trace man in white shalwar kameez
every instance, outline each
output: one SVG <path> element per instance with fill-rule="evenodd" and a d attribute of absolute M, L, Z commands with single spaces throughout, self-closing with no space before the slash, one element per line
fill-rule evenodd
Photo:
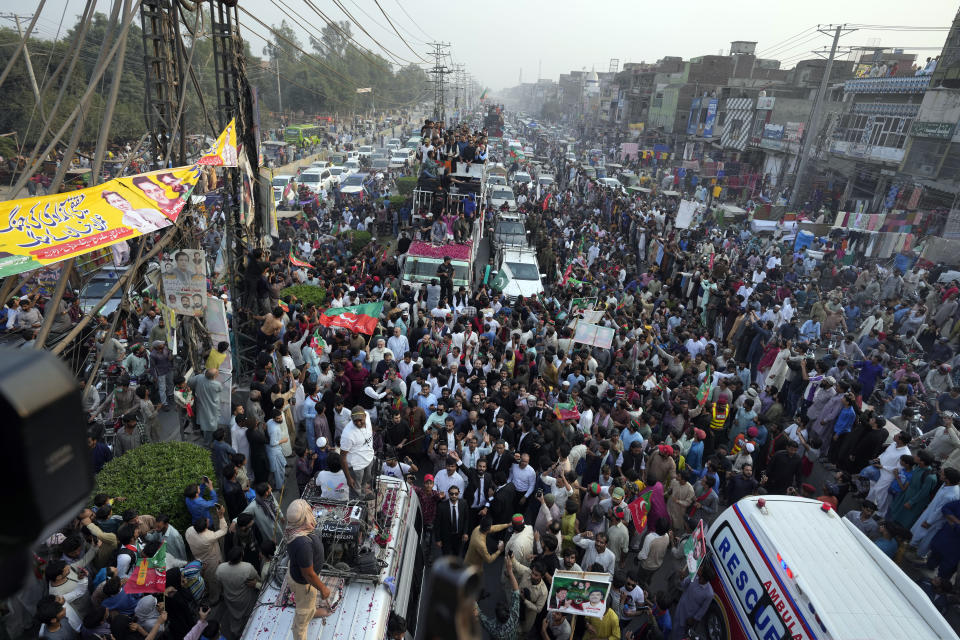
<path fill-rule="evenodd" d="M 931 541 L 946 521 L 941 511 L 942 507 L 950 502 L 960 499 L 960 471 L 952 468 L 945 468 L 940 472 L 944 483 L 935 495 L 933 499 L 917 520 L 911 529 L 912 536 L 910 544 L 914 546 L 918 555 L 922 557 L 928 554 Z"/>
<path fill-rule="evenodd" d="M 866 498 L 878 505 L 877 513 L 885 518 L 890 502 L 890 495 L 888 491 L 900 467 L 900 457 L 911 453 L 907 444 L 910 439 L 901 433 L 894 436 L 894 440 L 879 457 L 880 467 L 879 478 L 871 483 L 871 488 Z"/>

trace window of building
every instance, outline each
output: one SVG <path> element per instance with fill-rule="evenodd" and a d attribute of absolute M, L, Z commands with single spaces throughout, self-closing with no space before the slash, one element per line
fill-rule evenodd
<path fill-rule="evenodd" d="M 950 144 L 940 169 L 938 177 L 942 179 L 952 179 L 960 174 L 960 143 L 955 142 Z"/>
<path fill-rule="evenodd" d="M 949 142 L 939 140 L 923 138 L 914 138 L 903 168 L 913 174 L 930 178 L 934 177 L 937 172 L 937 168 Z"/>
<path fill-rule="evenodd" d="M 912 119 L 894 116 L 882 116 L 850 114 L 843 116 L 836 138 L 842 140 L 872 146 L 888 147 L 898 149 L 904 148 Z"/>

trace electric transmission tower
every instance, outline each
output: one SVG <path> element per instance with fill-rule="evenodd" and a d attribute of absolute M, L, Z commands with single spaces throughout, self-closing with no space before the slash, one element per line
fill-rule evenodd
<path fill-rule="evenodd" d="M 434 59 L 434 65 L 428 70 L 428 74 L 432 76 L 432 83 L 434 87 L 434 101 L 433 118 L 436 120 L 446 120 L 445 104 L 446 76 L 454 72 L 446 65 L 446 60 L 449 54 L 450 43 L 436 42 L 429 45 L 433 48 L 429 53 Z"/>

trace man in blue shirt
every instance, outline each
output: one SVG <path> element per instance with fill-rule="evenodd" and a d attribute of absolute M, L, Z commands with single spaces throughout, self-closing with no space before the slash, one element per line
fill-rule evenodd
<path fill-rule="evenodd" d="M 104 595 L 106 596 L 101 605 L 110 612 L 130 616 L 134 615 L 136 606 L 139 598 L 123 591 L 121 580 L 118 576 L 113 576 L 106 581 L 103 590 Z"/>
<path fill-rule="evenodd" d="M 871 359 L 855 363 L 855 366 L 860 369 L 858 380 L 861 386 L 861 397 L 868 398 L 873 391 L 877 381 L 882 375 L 883 369 L 879 355 L 874 355 Z"/>
<path fill-rule="evenodd" d="M 189 513 L 191 521 L 201 518 L 205 518 L 209 522 L 209 509 L 215 506 L 218 501 L 218 497 L 212 482 L 209 478 L 204 478 L 205 484 L 208 490 L 209 497 L 205 498 L 201 495 L 199 485 L 195 484 L 188 485 L 184 492 L 185 503 Z"/>

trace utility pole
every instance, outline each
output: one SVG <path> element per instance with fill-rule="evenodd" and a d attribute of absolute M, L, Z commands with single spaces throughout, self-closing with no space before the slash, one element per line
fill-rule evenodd
<path fill-rule="evenodd" d="M 46 120 L 45 110 L 44 109 L 40 92 L 28 48 L 26 42 L 28 39 L 24 39 L 23 52 L 28 75 L 31 85 L 41 116 L 42 120 Z M 21 27 L 19 15 L 13 14 L 12 16 L 15 22 L 17 30 L 19 36 L 23 39 L 23 33 Z"/>
<path fill-rule="evenodd" d="M 277 82 L 278 104 L 278 111 L 280 115 L 280 120 L 282 125 L 282 98 L 280 78 L 279 63 L 279 56 L 277 56 L 276 63 L 276 76 Z"/>
<path fill-rule="evenodd" d="M 833 41 L 807 128 L 806 129 L 800 155 L 800 162 L 794 182 L 788 206 L 788 210 L 792 211 L 796 209 L 797 203 L 801 190 L 802 183 L 808 169 L 812 147 L 818 135 L 822 105 L 828 89 L 830 77 L 840 38 L 844 33 L 853 31 L 842 24 L 834 27 L 830 25 L 825 29 L 817 29 L 822 33 L 829 35 L 829 27 L 833 28 Z"/>
<path fill-rule="evenodd" d="M 429 43 L 433 50 L 428 53 L 434 58 L 434 65 L 428 70 L 428 74 L 434 78 L 431 81 L 434 87 L 434 106 L 433 115 L 434 119 L 444 121 L 446 120 L 445 107 L 445 77 L 453 72 L 445 65 L 444 60 L 448 54 L 449 43 L 439 42 Z"/>

